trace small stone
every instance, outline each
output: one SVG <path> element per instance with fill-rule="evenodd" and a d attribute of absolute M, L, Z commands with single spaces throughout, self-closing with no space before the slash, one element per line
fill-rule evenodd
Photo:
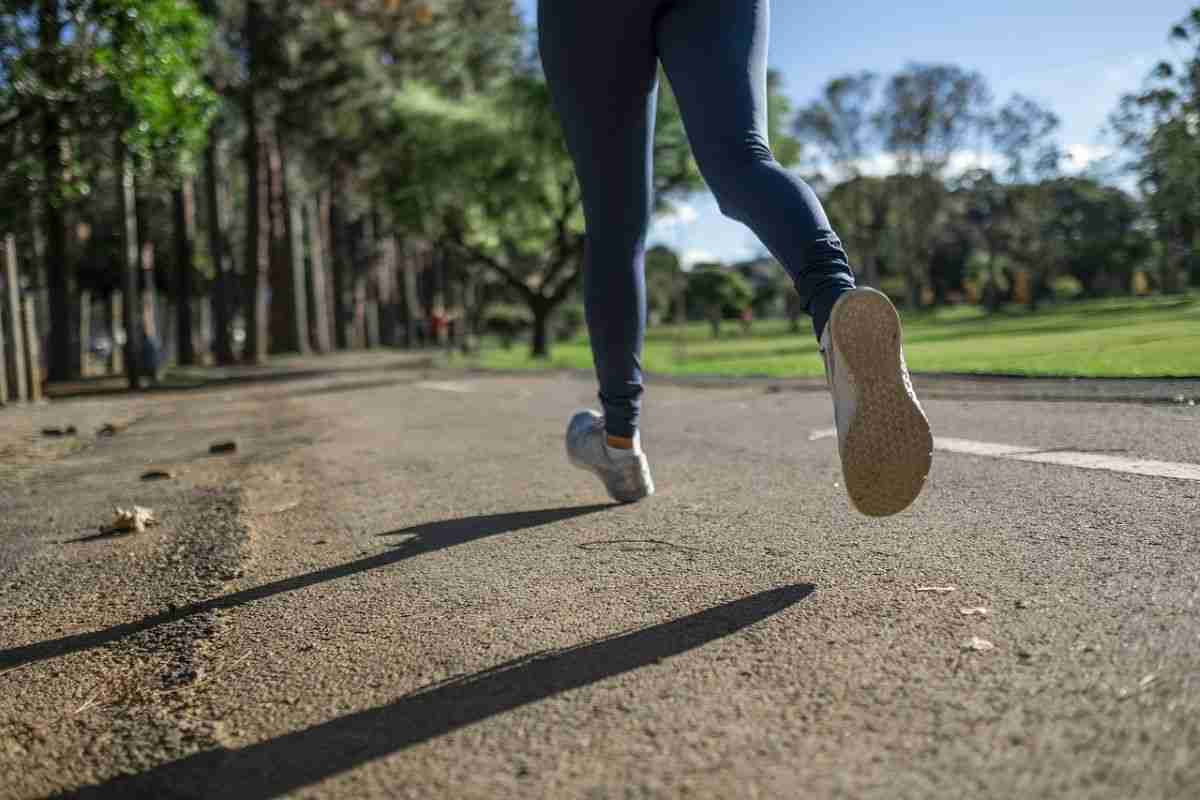
<path fill-rule="evenodd" d="M 153 470 L 142 473 L 141 480 L 149 482 L 152 481 L 168 480 L 174 477 L 170 471 L 162 470 Z"/>
<path fill-rule="evenodd" d="M 102 438 L 111 437 L 117 435 L 123 428 L 112 423 L 107 423 L 97 430 L 97 436 Z"/>
<path fill-rule="evenodd" d="M 961 647 L 962 651 L 981 653 L 989 652 L 995 649 L 994 643 L 976 636 L 974 636 L 962 643 Z"/>
<path fill-rule="evenodd" d="M 238 451 L 238 444 L 234 441 L 227 441 L 212 444 L 209 450 L 210 454 L 216 455 L 234 453 Z"/>
<path fill-rule="evenodd" d="M 984 617 L 989 616 L 990 612 L 986 607 L 973 607 L 971 608 L 964 608 L 960 609 L 960 614 L 965 617 Z"/>
<path fill-rule="evenodd" d="M 916 587 L 915 590 L 918 593 L 924 593 L 944 595 L 957 591 L 957 587 L 949 586 L 926 586 L 924 587 Z"/>
<path fill-rule="evenodd" d="M 1016 651 L 1016 655 L 1020 660 L 1027 661 L 1034 659 L 1034 653 L 1031 651 L 1023 648 Z"/>
<path fill-rule="evenodd" d="M 1030 601 L 1023 599 L 1016 601 L 1016 608 L 1021 609 L 1027 609 L 1032 607 L 1032 603 Z"/>

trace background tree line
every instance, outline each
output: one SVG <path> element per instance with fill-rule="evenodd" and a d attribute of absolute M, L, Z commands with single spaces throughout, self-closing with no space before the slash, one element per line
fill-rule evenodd
<path fill-rule="evenodd" d="M 13 236 L 22 290 L 38 298 L 51 380 L 72 379 L 100 359 L 127 372 L 134 387 L 169 354 L 179 363 L 259 361 L 274 353 L 416 345 L 528 327 L 534 353 L 546 354 L 556 326 L 568 334 L 582 323 L 576 300 L 584 247 L 581 199 L 536 60 L 511 0 L 4 0 L 0 7 L 0 233 Z M 1159 65 L 1142 93 L 1125 98 L 1113 119 L 1140 197 L 1099 179 L 1063 174 L 1054 113 L 1019 95 L 997 108 L 982 77 L 952 65 L 915 65 L 885 79 L 867 73 L 834 79 L 819 98 L 793 115 L 776 75 L 771 76 L 772 141 L 783 164 L 806 164 L 866 283 L 882 286 L 916 306 L 977 297 L 992 307 L 1016 298 L 1036 305 L 1066 275 L 1087 294 L 1134 290 L 1134 275 L 1150 275 L 1154 288 L 1174 292 L 1197 280 L 1199 17 L 1199 8 L 1171 32 L 1193 50 L 1181 63 Z M 659 319 L 716 319 L 751 304 L 761 313 L 799 313 L 778 269 L 748 263 L 733 271 L 712 264 L 685 275 L 675 254 L 658 247 L 647 257 L 651 304 Z M 702 184 L 666 81 L 658 113 L 656 182 L 661 211 Z M 958 170 L 963 152 L 988 153 L 992 169 Z M 866 167 L 882 158 L 886 175 Z"/>

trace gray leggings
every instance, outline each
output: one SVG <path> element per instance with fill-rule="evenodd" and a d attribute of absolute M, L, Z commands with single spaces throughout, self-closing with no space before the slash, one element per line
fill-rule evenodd
<path fill-rule="evenodd" d="M 540 56 L 582 188 L 587 229 L 587 251 L 584 278 L 586 315 L 608 433 L 631 438 L 637 429 L 642 391 L 641 353 L 646 321 L 644 250 L 653 207 L 653 144 L 658 62 L 663 64 L 677 98 L 695 158 L 723 213 L 751 228 L 792 277 L 820 336 L 836 298 L 854 286 L 854 277 L 841 244 L 811 188 L 775 162 L 767 140 L 767 54 L 769 0 L 539 0 Z"/>

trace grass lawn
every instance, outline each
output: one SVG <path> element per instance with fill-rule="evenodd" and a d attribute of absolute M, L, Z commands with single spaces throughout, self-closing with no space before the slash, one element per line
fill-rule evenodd
<path fill-rule="evenodd" d="M 1200 293 L 1183 296 L 1094 300 L 1048 306 L 1036 313 L 1011 308 L 990 316 L 971 306 L 905 315 L 906 356 L 911 370 L 926 373 L 978 373 L 1041 376 L 1114 377 L 1200 377 Z M 712 339 L 706 323 L 660 327 L 649 330 L 643 360 L 647 372 L 676 375 L 800 377 L 823 375 L 823 367 L 806 321 L 803 334 L 791 334 L 785 321 L 769 320 L 757 322 L 748 336 L 735 321 L 724 324 L 721 339 Z M 457 362 L 497 369 L 592 368 L 586 336 L 554 344 L 550 360 L 534 361 L 523 343 L 506 350 L 489 343 L 480 355 Z"/>

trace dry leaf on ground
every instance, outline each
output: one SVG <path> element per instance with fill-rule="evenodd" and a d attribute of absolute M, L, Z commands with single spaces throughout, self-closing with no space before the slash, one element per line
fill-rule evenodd
<path fill-rule="evenodd" d="M 121 533 L 143 533 L 147 528 L 159 524 L 152 510 L 137 506 L 130 509 L 114 508 L 115 517 L 113 522 L 107 526 L 102 528 L 101 532 L 106 534 Z"/>
<path fill-rule="evenodd" d="M 974 636 L 962 643 L 961 648 L 965 651 L 981 653 L 992 651 L 996 647 L 994 643 L 976 636 Z"/>

